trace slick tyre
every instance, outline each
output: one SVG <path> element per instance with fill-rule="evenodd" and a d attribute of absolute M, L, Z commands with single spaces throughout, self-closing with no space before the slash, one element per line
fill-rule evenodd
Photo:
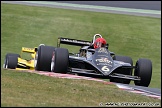
<path fill-rule="evenodd" d="M 39 46 L 38 49 L 36 56 L 35 63 L 36 61 L 35 66 L 35 70 L 42 71 L 49 71 L 50 73 L 51 69 L 51 65 L 52 53 L 55 49 L 56 48 L 51 46 L 47 46 L 41 45 L 43 46 Z"/>
<path fill-rule="evenodd" d="M 7 68 L 5 69 L 9 68 L 12 69 L 16 69 L 18 61 L 18 57 L 20 57 L 20 55 L 19 54 L 9 53 L 7 54 L 6 54 L 4 63 L 3 68 Z"/>
<path fill-rule="evenodd" d="M 68 50 L 64 48 L 56 48 L 54 52 L 53 51 L 53 55 L 51 65 L 51 71 L 54 72 L 62 73 L 66 73 L 68 68 L 69 54 Z"/>
<path fill-rule="evenodd" d="M 135 85 L 148 87 L 150 83 L 152 75 L 152 63 L 149 59 L 145 59 L 141 58 L 136 62 L 136 67 L 134 71 L 134 76 L 136 76 L 140 77 L 141 80 L 139 81 L 134 81 Z"/>
<path fill-rule="evenodd" d="M 125 56 L 114 56 L 114 60 L 121 61 L 128 63 L 132 64 L 130 65 L 133 66 L 133 61 L 131 57 Z M 126 84 L 128 84 L 132 81 L 130 79 L 126 79 L 116 78 L 110 78 L 110 82 L 114 82 Z M 129 68 L 131 69 L 120 69 L 119 72 L 120 74 L 131 75 L 132 75 L 133 68 Z"/>

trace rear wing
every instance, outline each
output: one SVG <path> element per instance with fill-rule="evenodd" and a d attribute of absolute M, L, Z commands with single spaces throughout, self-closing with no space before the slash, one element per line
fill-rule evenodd
<path fill-rule="evenodd" d="M 33 48 L 22 47 L 22 52 L 33 53 L 37 51 L 37 47 Z"/>
<path fill-rule="evenodd" d="M 89 46 L 93 43 L 89 41 L 79 40 L 75 39 L 65 38 L 60 37 L 58 38 L 57 47 L 60 47 L 60 44 L 65 44 L 79 46 Z"/>

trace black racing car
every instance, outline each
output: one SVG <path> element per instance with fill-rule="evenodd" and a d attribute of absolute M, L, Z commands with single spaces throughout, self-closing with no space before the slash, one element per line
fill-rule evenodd
<path fill-rule="evenodd" d="M 108 44 L 104 47 L 94 49 L 92 46 L 94 44 L 94 40 L 98 37 L 103 37 L 99 34 L 95 34 L 92 41 L 86 41 L 74 39 L 65 38 L 59 37 L 58 40 L 57 47 L 49 46 L 39 46 L 38 49 L 36 56 L 36 63 L 35 69 L 39 71 L 49 71 L 61 73 L 67 73 L 81 75 L 92 77 L 102 78 L 106 79 L 110 79 L 111 82 L 115 82 L 120 83 L 129 84 L 131 80 L 134 80 L 135 85 L 142 86 L 149 86 L 151 80 L 152 74 L 152 64 L 151 60 L 143 58 L 139 58 L 137 61 L 135 66 L 133 66 L 133 62 L 131 57 L 125 56 L 119 56 L 112 52 L 108 50 Z M 77 46 L 81 46 L 78 53 L 72 54 L 74 53 L 69 53 L 68 49 L 60 47 L 60 44 L 67 44 Z M 133 69 L 134 71 L 134 75 L 132 75 L 133 73 Z"/>

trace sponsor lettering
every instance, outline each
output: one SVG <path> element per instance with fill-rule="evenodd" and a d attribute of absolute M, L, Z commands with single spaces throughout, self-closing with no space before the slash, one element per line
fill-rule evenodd
<path fill-rule="evenodd" d="M 99 62 L 103 62 L 111 64 L 114 62 L 111 61 L 107 59 L 109 58 L 102 58 L 100 59 L 96 59 L 96 63 L 98 61 Z"/>
<path fill-rule="evenodd" d="M 99 63 L 96 65 L 104 65 L 105 66 L 106 65 L 112 67 L 112 64 L 104 63 Z"/>
<path fill-rule="evenodd" d="M 77 43 L 86 44 L 90 45 L 90 42 L 81 41 L 69 39 L 62 39 L 62 41 L 70 42 Z"/>
<path fill-rule="evenodd" d="M 23 50 L 34 50 L 34 48 L 27 48 L 23 47 Z"/>
<path fill-rule="evenodd" d="M 100 53 L 104 53 L 108 54 L 108 52 L 105 48 L 101 48 L 97 51 Z"/>

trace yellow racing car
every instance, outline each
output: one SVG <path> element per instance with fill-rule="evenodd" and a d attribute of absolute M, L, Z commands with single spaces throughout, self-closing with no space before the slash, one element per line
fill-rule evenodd
<path fill-rule="evenodd" d="M 3 68 L 7 68 L 19 70 L 25 70 L 27 69 L 34 70 L 35 56 L 37 51 L 37 47 L 33 48 L 22 47 L 21 53 L 19 54 L 11 53 L 7 53 L 5 57 L 5 62 L 4 60 Z M 24 58 L 22 58 L 24 54 L 23 53 L 29 53 L 27 54 L 25 54 L 26 56 L 25 56 L 26 58 Z M 30 59 L 26 59 L 27 57 L 27 55 L 28 55 L 28 58 Z M 30 58 L 29 56 L 30 53 Z"/>
<path fill-rule="evenodd" d="M 51 65 L 52 54 L 55 49 L 55 47 L 49 46 L 43 45 L 45 44 L 41 44 L 37 47 L 32 48 L 22 47 L 21 53 L 19 54 L 12 53 L 8 53 L 6 54 L 3 66 L 3 68 L 8 69 L 25 70 L 32 70 L 45 71 L 49 71 L 51 70 L 50 63 Z"/>

